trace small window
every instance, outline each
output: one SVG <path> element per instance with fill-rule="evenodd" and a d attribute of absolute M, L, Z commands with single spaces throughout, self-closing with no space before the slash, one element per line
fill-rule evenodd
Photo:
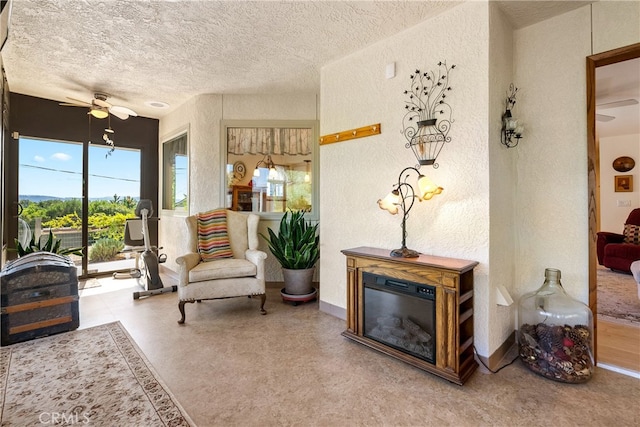
<path fill-rule="evenodd" d="M 225 199 L 224 206 L 233 210 L 251 211 L 267 218 L 276 219 L 288 210 L 303 210 L 309 213 L 308 218 L 317 220 L 318 212 L 317 154 L 318 127 L 316 121 L 230 121 L 222 121 L 222 133 L 224 154 L 222 158 L 226 160 L 225 174 L 223 178 Z"/>
<path fill-rule="evenodd" d="M 171 210 L 183 212 L 188 212 L 188 159 L 187 132 L 178 136 L 163 143 L 163 187 L 162 208 L 166 210 Z"/>

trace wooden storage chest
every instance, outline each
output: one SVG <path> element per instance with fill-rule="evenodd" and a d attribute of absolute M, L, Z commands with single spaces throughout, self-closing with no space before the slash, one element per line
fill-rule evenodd
<path fill-rule="evenodd" d="M 49 252 L 35 252 L 21 257 L 7 264 L 0 273 L 1 299 L 1 345 L 3 346 L 44 336 L 76 329 L 79 325 L 79 304 L 77 270 L 70 258 Z"/>

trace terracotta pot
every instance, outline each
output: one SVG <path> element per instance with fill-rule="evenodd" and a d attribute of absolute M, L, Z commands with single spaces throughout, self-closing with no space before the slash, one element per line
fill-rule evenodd
<path fill-rule="evenodd" d="M 310 294 L 313 290 L 312 284 L 315 267 L 307 269 L 282 269 L 283 273 L 285 289 L 285 293 L 291 295 L 303 295 Z"/>

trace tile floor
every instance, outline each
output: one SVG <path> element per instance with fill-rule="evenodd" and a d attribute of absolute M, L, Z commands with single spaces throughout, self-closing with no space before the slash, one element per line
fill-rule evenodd
<path fill-rule="evenodd" d="M 344 321 L 319 311 L 317 302 L 294 306 L 281 302 L 278 289 L 268 289 L 267 316 L 260 316 L 258 300 L 242 298 L 186 304 L 186 325 L 178 325 L 177 293 L 170 293 L 133 301 L 132 292 L 139 289 L 133 280 L 106 280 L 102 286 L 81 291 L 80 308 L 80 328 L 118 320 L 124 325 L 165 383 L 198 426 L 418 426 L 522 426 L 527 425 L 640 426 L 640 380 L 598 368 L 589 383 L 577 385 L 553 382 L 531 373 L 517 361 L 496 374 L 476 372 L 463 387 L 455 385 L 343 338 Z M 165 285 L 174 284 L 171 278 L 163 278 Z"/>

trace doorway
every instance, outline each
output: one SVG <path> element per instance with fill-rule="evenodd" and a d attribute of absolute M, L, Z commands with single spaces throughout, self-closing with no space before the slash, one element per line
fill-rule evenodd
<path fill-rule="evenodd" d="M 83 256 L 70 255 L 78 269 L 78 276 L 82 278 L 135 268 L 135 259 L 121 252 L 124 247 L 124 226 L 126 218 L 135 217 L 135 206 L 140 197 L 140 176 L 141 154 L 139 150 L 76 142 L 58 141 L 20 136 L 18 142 L 18 241 L 22 247 L 28 247 L 32 241 L 38 247 L 45 245 L 50 236 L 64 248 L 85 248 Z"/>
<path fill-rule="evenodd" d="M 640 58 L 640 43 L 587 57 L 587 114 L 589 193 L 589 304 L 594 314 L 594 327 L 596 334 L 595 344 L 598 362 L 638 372 L 640 368 L 640 342 L 639 335 L 636 329 L 603 320 L 599 326 L 597 316 L 597 274 L 598 264 L 596 253 L 597 232 L 601 230 L 600 208 L 601 204 L 601 187 L 600 164 L 596 116 L 597 93 L 596 88 L 596 68 Z"/>

